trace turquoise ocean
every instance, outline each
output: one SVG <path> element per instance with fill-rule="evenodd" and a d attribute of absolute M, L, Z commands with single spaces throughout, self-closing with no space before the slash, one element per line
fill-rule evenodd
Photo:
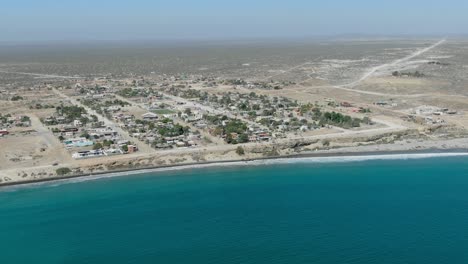
<path fill-rule="evenodd" d="M 70 264 L 79 263 L 184 263 L 216 264 L 245 263 L 267 264 L 321 263 L 426 263 L 468 263 L 468 156 L 415 159 L 371 160 L 350 160 L 346 162 L 320 162 L 308 161 L 246 166 L 229 166 L 153 172 L 101 179 L 52 182 L 35 185 L 0 188 L 0 263 Z"/>

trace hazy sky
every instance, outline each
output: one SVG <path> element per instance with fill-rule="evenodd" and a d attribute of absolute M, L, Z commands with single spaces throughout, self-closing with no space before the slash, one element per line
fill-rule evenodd
<path fill-rule="evenodd" d="M 402 34 L 435 35 L 468 34 L 468 0 L 307 0 L 232 0 L 228 1 L 218 0 L 135 0 L 131 1 L 109 0 L 4 0 L 0 6 L 0 41 L 47 40 L 121 40 L 144 39 L 213 39 L 271 37 L 308 37 L 320 35 L 363 34 L 396 35 Z"/>

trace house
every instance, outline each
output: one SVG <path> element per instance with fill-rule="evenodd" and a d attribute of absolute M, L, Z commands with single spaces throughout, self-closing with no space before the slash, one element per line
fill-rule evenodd
<path fill-rule="evenodd" d="M 82 147 L 91 146 L 95 143 L 92 141 L 88 140 L 85 138 L 74 138 L 70 139 L 64 140 L 64 144 L 65 144 L 67 148 L 76 147 Z"/>
<path fill-rule="evenodd" d="M 69 132 L 78 132 L 78 128 L 74 127 L 66 127 L 62 128 L 60 132 L 64 133 Z"/>
<path fill-rule="evenodd" d="M 131 143 L 127 140 L 121 140 L 116 143 L 120 146 L 121 146 Z"/>
<path fill-rule="evenodd" d="M 53 117 L 48 117 L 44 119 L 44 122 L 48 125 L 54 124 L 53 123 L 57 120 Z"/>
<path fill-rule="evenodd" d="M 105 155 L 103 151 L 101 150 L 91 150 L 89 151 L 82 151 L 73 153 L 72 156 L 73 158 L 78 159 L 90 158 L 103 156 Z"/>
<path fill-rule="evenodd" d="M 108 148 L 110 149 L 104 150 L 104 154 L 107 156 L 118 155 L 123 154 L 123 151 L 120 149 Z"/>
<path fill-rule="evenodd" d="M 127 145 L 128 151 L 126 152 L 131 153 L 133 153 L 137 151 L 139 149 L 134 145 Z"/>
<path fill-rule="evenodd" d="M 262 132 L 257 134 L 259 140 L 265 141 L 269 141 L 270 140 L 270 136 L 269 133 L 265 132 Z"/>
<path fill-rule="evenodd" d="M 250 142 L 254 142 L 258 141 L 258 137 L 255 135 L 249 135 L 249 140 Z"/>
<path fill-rule="evenodd" d="M 115 105 L 109 107 L 108 106 L 107 111 L 112 112 L 116 112 L 120 110 L 120 107 Z"/>
<path fill-rule="evenodd" d="M 94 99 L 100 99 L 104 98 L 105 95 L 103 94 L 93 94 L 91 97 Z"/>
<path fill-rule="evenodd" d="M 149 112 L 144 114 L 143 113 L 142 118 L 145 120 L 156 120 L 158 119 L 158 115 L 154 113 Z"/>
<path fill-rule="evenodd" d="M 186 121 L 184 122 L 195 122 L 203 119 L 203 114 L 200 112 L 196 111 L 191 114 L 192 115 L 188 115 L 184 113 L 183 113 L 181 117 Z"/>
<path fill-rule="evenodd" d="M 113 132 L 113 129 L 111 127 L 107 126 L 108 127 L 101 127 L 90 129 L 88 129 L 88 132 L 93 133 L 91 132 L 102 134 L 108 132 Z"/>
<path fill-rule="evenodd" d="M 209 125 L 205 122 L 201 121 L 202 122 L 197 122 L 195 125 L 195 127 L 200 128 L 202 129 L 207 127 Z"/>
<path fill-rule="evenodd" d="M 66 118 L 61 116 L 56 118 L 57 123 L 62 124 L 66 122 Z"/>
<path fill-rule="evenodd" d="M 79 120 L 74 120 L 73 125 L 76 127 L 80 127 L 84 124 Z"/>

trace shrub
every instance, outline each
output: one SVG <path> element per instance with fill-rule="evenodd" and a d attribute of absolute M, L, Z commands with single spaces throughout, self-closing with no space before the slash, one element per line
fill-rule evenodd
<path fill-rule="evenodd" d="M 11 101 L 16 101 L 23 100 L 23 97 L 16 95 L 18 96 L 13 96 L 11 99 Z"/>
<path fill-rule="evenodd" d="M 243 149 L 240 145 L 238 148 L 237 146 L 236 153 L 241 156 L 246 154 L 245 153 L 244 147 Z"/>
<path fill-rule="evenodd" d="M 58 168 L 56 171 L 57 175 L 61 176 L 71 173 L 71 169 L 70 169 L 66 167 L 62 168 Z"/>

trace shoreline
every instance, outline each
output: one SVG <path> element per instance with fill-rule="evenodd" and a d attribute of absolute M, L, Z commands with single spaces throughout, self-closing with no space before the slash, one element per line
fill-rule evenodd
<path fill-rule="evenodd" d="M 434 148 L 430 149 L 408 150 L 389 150 L 367 151 L 356 152 L 350 151 L 324 152 L 316 153 L 312 152 L 306 153 L 269 157 L 265 157 L 250 159 L 241 159 L 195 162 L 180 164 L 153 166 L 104 171 L 100 172 L 92 173 L 76 174 L 68 176 L 49 177 L 31 180 L 7 182 L 0 184 L 0 190 L 6 187 L 27 185 L 61 181 L 75 179 L 84 179 L 109 175 L 109 177 L 114 177 L 127 175 L 131 173 L 136 174 L 140 174 L 161 171 L 169 169 L 178 169 L 182 170 L 195 168 L 214 167 L 220 167 L 232 165 L 255 165 L 254 162 L 271 161 L 278 161 L 296 160 L 308 158 L 350 158 L 369 157 L 369 159 L 390 159 L 389 155 L 416 155 L 433 154 L 442 156 L 446 155 L 451 156 L 461 156 L 468 155 L 468 149 L 464 148 L 441 149 Z M 353 162 L 351 159 L 347 162 Z M 418 158 L 426 158 L 424 157 L 415 157 Z M 258 165 L 262 165 L 260 162 Z"/>

